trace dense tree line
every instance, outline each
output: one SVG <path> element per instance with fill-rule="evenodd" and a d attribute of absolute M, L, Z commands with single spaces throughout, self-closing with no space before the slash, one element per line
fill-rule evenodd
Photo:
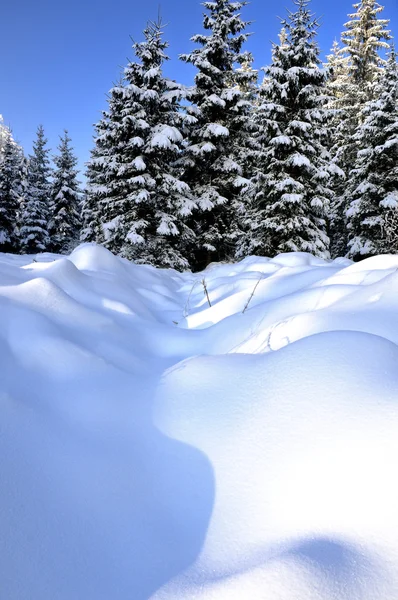
<path fill-rule="evenodd" d="M 60 252 L 69 253 L 78 243 L 80 238 L 82 193 L 76 168 L 77 160 L 70 145 L 71 141 L 66 131 L 60 139 L 57 155 L 53 157 L 54 167 L 51 167 L 48 149 L 43 127 L 38 127 L 32 155 L 26 158 L 21 147 L 14 141 L 11 131 L 0 122 L 0 251 L 16 253 Z"/>
<path fill-rule="evenodd" d="M 388 20 L 381 18 L 382 8 L 375 0 L 363 0 L 354 6 L 338 42 L 333 47 L 325 65 L 321 63 L 317 37 L 319 25 L 306 0 L 294 0 L 294 9 L 282 20 L 279 41 L 273 45 L 271 64 L 265 68 L 262 81 L 252 66 L 254 58 L 245 49 L 250 24 L 241 17 L 246 1 L 216 0 L 204 3 L 203 33 L 192 37 L 197 48 L 179 58 L 197 69 L 193 87 L 187 88 L 165 77 L 162 68 L 168 57 L 162 22 L 150 22 L 144 30 L 143 41 L 133 44 L 135 58 L 126 66 L 121 80 L 110 91 L 107 108 L 96 127 L 95 142 L 87 168 L 87 188 L 81 205 L 73 154 L 67 136 L 62 139 L 54 173 L 50 174 L 43 130 L 39 130 L 32 158 L 26 160 L 11 138 L 3 149 L 0 171 L 0 241 L 5 249 L 68 251 L 78 238 L 80 206 L 82 211 L 81 241 L 99 242 L 115 253 L 136 262 L 180 269 L 200 269 L 213 261 L 237 259 L 252 254 L 272 256 L 280 252 L 303 251 L 325 258 L 347 255 L 356 260 L 380 253 L 398 252 L 398 67 Z"/>

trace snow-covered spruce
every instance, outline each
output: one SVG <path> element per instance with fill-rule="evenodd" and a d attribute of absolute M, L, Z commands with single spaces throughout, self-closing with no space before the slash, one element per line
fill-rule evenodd
<path fill-rule="evenodd" d="M 49 157 L 48 159 L 49 150 L 46 146 L 48 140 L 45 138 L 43 126 L 39 126 L 36 139 L 33 146 L 33 155 L 29 156 L 26 197 L 21 213 L 20 228 L 19 234 L 21 247 L 24 253 L 33 253 L 45 251 L 49 248 L 49 243 L 48 224 L 50 212 L 50 185 L 49 178 L 50 174 Z"/>
<path fill-rule="evenodd" d="M 355 134 L 364 104 L 375 97 L 375 86 L 385 62 L 380 55 L 380 50 L 388 48 L 390 33 L 387 28 L 390 21 L 379 17 L 383 9 L 375 0 L 364 0 L 354 5 L 355 12 L 351 13 L 341 36 L 341 46 L 335 46 L 328 65 L 329 77 L 328 90 L 332 100 L 330 107 L 334 109 L 336 118 L 333 124 L 333 141 L 331 152 L 335 166 L 343 170 L 347 177 L 355 160 L 358 148 L 358 140 Z M 331 207 L 331 248 L 333 256 L 344 255 L 347 248 L 346 213 L 350 198 L 346 193 L 347 188 L 343 178 L 334 180 L 335 197 Z"/>
<path fill-rule="evenodd" d="M 5 137 L 5 141 L 2 147 L 2 159 L 0 163 L 0 252 L 18 252 L 19 248 L 19 244 L 17 226 L 18 218 L 24 194 L 25 186 L 24 176 L 25 172 L 25 160 L 21 149 L 13 140 L 10 131 Z"/>
<path fill-rule="evenodd" d="M 11 135 L 11 139 L 12 139 L 12 135 L 10 129 L 4 124 L 4 120 L 2 115 L 0 113 L 0 163 L 3 158 L 4 152 L 5 147 Z"/>
<path fill-rule="evenodd" d="M 341 35 L 343 45 L 339 52 L 347 58 L 347 68 L 354 84 L 358 86 L 355 93 L 362 104 L 373 96 L 374 85 L 385 62 L 379 55 L 379 49 L 389 49 L 388 41 L 391 37 L 388 28 L 389 20 L 378 17 L 384 8 L 375 0 L 364 0 L 354 5 L 355 12 L 349 15 L 349 20 L 345 25 L 345 30 Z"/>
<path fill-rule="evenodd" d="M 348 58 L 342 55 L 340 44 L 335 39 L 330 53 L 327 57 L 325 68 L 327 78 L 326 91 L 326 104 L 328 124 L 328 146 L 331 157 L 331 163 L 330 167 L 333 171 L 334 176 L 331 180 L 330 184 L 334 192 L 331 199 L 328 217 L 328 233 L 330 240 L 330 253 L 332 257 L 345 256 L 347 244 L 346 219 L 344 201 L 344 194 L 346 182 L 346 174 L 344 168 L 344 153 L 346 146 L 346 132 L 343 125 L 347 117 L 347 112 L 350 108 L 349 101 L 350 78 L 348 74 L 347 62 Z"/>
<path fill-rule="evenodd" d="M 206 10 L 203 22 L 205 33 L 193 36 L 192 41 L 200 46 L 190 53 L 182 55 L 182 60 L 193 65 L 197 70 L 194 87 L 187 94 L 192 104 L 187 109 L 189 124 L 184 161 L 185 172 L 184 179 L 190 184 L 200 212 L 195 213 L 192 226 L 196 233 L 195 245 L 192 249 L 194 269 L 202 268 L 212 261 L 234 256 L 242 205 L 241 188 L 245 189 L 247 184 L 247 157 L 253 131 L 250 115 L 252 109 L 251 94 L 256 74 L 249 66 L 253 57 L 247 52 L 242 52 L 242 48 L 249 35 L 245 31 L 248 23 L 241 19 L 240 11 L 247 3 L 228 0 L 218 0 L 203 3 Z M 242 67 L 235 70 L 236 63 Z"/>
<path fill-rule="evenodd" d="M 396 52 L 393 48 L 390 53 L 388 63 L 375 88 L 375 99 L 367 103 L 363 109 L 356 137 L 359 149 L 354 167 L 350 174 L 347 195 L 351 200 L 347 213 L 349 242 L 348 243 L 349 250 L 348 254 L 351 258 L 358 259 L 378 254 L 398 251 L 397 239 L 398 191 L 398 69 Z"/>
<path fill-rule="evenodd" d="M 87 165 L 86 175 L 87 179 L 87 185 L 82 205 L 82 218 L 83 224 L 81 232 L 81 241 L 86 242 L 104 243 L 104 231 L 101 223 L 110 221 L 109 211 L 116 202 L 116 187 L 117 166 L 116 157 L 119 147 L 122 147 L 121 134 L 124 130 L 122 125 L 123 121 L 123 111 L 124 95 L 123 82 L 119 81 L 109 92 L 108 101 L 108 110 L 102 112 L 102 118 L 95 126 L 95 144 L 91 151 L 91 158 Z M 112 243 L 114 253 L 120 252 L 123 239 L 116 245 L 115 234 Z"/>
<path fill-rule="evenodd" d="M 251 208 L 248 215 L 249 230 L 240 249 L 240 255 L 254 254 L 271 255 L 287 251 L 307 251 L 321 257 L 327 257 L 329 253 L 325 219 L 331 195 L 329 187 L 329 157 L 326 147 L 326 113 L 324 109 L 325 76 L 320 67 L 319 49 L 315 39 L 318 24 L 308 9 L 306 0 L 296 0 L 297 11 L 281 22 L 283 29 L 280 44 L 274 46 L 272 65 L 266 69 L 266 76 L 261 93 L 261 103 L 257 113 L 257 121 L 263 136 L 263 146 L 257 162 L 257 172 L 253 179 Z"/>
<path fill-rule="evenodd" d="M 189 268 L 186 246 L 194 243 L 194 234 L 185 222 L 196 206 L 188 184 L 180 179 L 180 168 L 177 163 L 181 155 L 183 144 L 182 124 L 183 116 L 179 109 L 179 101 L 183 93 L 182 87 L 162 75 L 162 65 L 167 58 L 165 51 L 168 45 L 163 39 L 163 25 L 150 22 L 144 32 L 145 41 L 133 45 L 138 61 L 129 63 L 125 70 L 123 85 L 115 86 L 110 94 L 109 109 L 97 127 L 96 145 L 87 172 L 89 182 L 87 204 L 84 209 L 85 219 L 83 238 L 102 242 L 109 249 L 136 262 L 180 269 Z"/>
<path fill-rule="evenodd" d="M 66 253 L 71 251 L 77 244 L 79 240 L 80 228 L 80 211 L 81 193 L 78 180 L 77 179 L 78 171 L 76 170 L 77 160 L 70 145 L 71 140 L 68 135 L 68 131 L 65 131 L 58 148 L 59 154 L 54 157 L 55 168 L 53 174 L 53 181 L 51 187 L 51 213 L 48 228 L 50 239 L 50 251 L 58 253 Z"/>

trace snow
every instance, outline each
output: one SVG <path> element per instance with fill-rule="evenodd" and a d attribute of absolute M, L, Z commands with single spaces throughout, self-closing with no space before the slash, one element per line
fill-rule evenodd
<path fill-rule="evenodd" d="M 150 143 L 151 147 L 167 148 L 171 147 L 173 143 L 177 143 L 182 141 L 182 135 L 177 128 L 167 125 L 159 125 L 153 128 L 153 134 Z"/>
<path fill-rule="evenodd" d="M 270 144 L 277 146 L 282 145 L 291 145 L 292 141 L 290 137 L 282 135 L 274 137 L 270 140 Z"/>
<path fill-rule="evenodd" d="M 136 137 L 132 137 L 129 141 L 129 145 L 132 147 L 136 147 L 138 148 L 143 146 L 144 144 L 144 140 L 140 137 L 138 136 L 134 136 Z"/>
<path fill-rule="evenodd" d="M 303 201 L 303 195 L 301 194 L 294 194 L 284 193 L 286 194 L 282 194 L 281 199 L 283 201 L 290 204 L 297 204 Z"/>
<path fill-rule="evenodd" d="M 0 500 L 0 573 L 3 597 L 9 600 L 133 599 L 141 600 L 391 600 L 398 597 L 398 486 L 396 482 L 398 409 L 398 256 L 377 256 L 355 264 L 345 258 L 327 262 L 305 253 L 282 254 L 273 259 L 250 257 L 237 264 L 211 264 L 202 274 L 180 273 L 131 264 L 100 247 L 86 243 L 66 257 L 48 254 L 29 256 L 0 255 L 0 347 L 2 362 L 0 385 L 0 454 L 2 481 Z"/>
<path fill-rule="evenodd" d="M 205 142 L 207 143 L 202 144 L 201 149 L 200 147 L 201 152 L 207 153 L 212 152 L 217 149 L 216 148 L 215 145 L 210 142 Z M 198 153 L 197 151 L 196 154 Z"/>
<path fill-rule="evenodd" d="M 226 102 L 218 96 L 216 94 L 212 94 L 208 97 L 207 101 L 212 104 L 215 105 L 220 106 L 224 108 L 226 106 Z"/>
<path fill-rule="evenodd" d="M 294 154 L 291 158 L 291 164 L 298 167 L 304 166 L 306 167 L 310 167 L 311 165 L 310 161 L 309 160 L 306 156 L 299 154 Z"/>
<path fill-rule="evenodd" d="M 146 80 L 154 79 L 159 76 L 160 72 L 160 68 L 158 67 L 154 67 L 149 69 L 145 72 L 144 76 Z"/>
<path fill-rule="evenodd" d="M 380 202 L 380 206 L 387 209 L 395 210 L 398 206 L 398 191 L 393 191 L 395 192 L 388 193 L 384 199 Z"/>
<path fill-rule="evenodd" d="M 211 123 L 206 126 L 205 131 L 204 137 L 214 136 L 217 137 L 228 137 L 229 135 L 229 130 L 225 127 L 217 123 Z"/>
<path fill-rule="evenodd" d="M 146 165 L 142 157 L 141 156 L 137 156 L 132 162 L 132 164 L 137 171 L 145 171 L 146 169 Z"/>
<path fill-rule="evenodd" d="M 122 217 L 118 216 L 108 222 L 106 222 L 102 224 L 102 229 L 104 236 L 105 241 L 106 241 L 110 240 L 113 233 L 118 227 L 120 223 L 121 218 Z"/>

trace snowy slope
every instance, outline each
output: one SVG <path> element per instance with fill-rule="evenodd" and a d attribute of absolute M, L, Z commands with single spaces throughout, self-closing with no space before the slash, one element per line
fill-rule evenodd
<path fill-rule="evenodd" d="M 396 473 L 398 458 L 398 257 L 382 256 L 355 264 L 343 259 L 328 263 L 304 254 L 282 255 L 272 260 L 252 257 L 234 265 L 211 265 L 203 274 L 183 274 L 130 264 L 93 245 L 80 246 L 69 258 L 43 254 L 35 258 L 0 255 L 0 338 L 1 358 L 0 407 L 0 563 L 1 599 L 18 600 L 398 600 L 398 489 Z M 212 306 L 208 304 L 201 281 L 204 277 Z"/>

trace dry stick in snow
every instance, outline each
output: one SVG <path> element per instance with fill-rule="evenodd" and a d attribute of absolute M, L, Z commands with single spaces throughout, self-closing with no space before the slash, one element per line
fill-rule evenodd
<path fill-rule="evenodd" d="M 248 308 L 251 301 L 261 280 L 262 280 L 263 276 L 261 275 L 257 282 L 242 312 L 243 315 L 247 309 Z"/>
<path fill-rule="evenodd" d="M 190 299 L 192 294 L 195 287 L 198 282 L 196 281 L 195 281 L 192 287 L 188 296 L 187 301 L 184 308 L 183 315 L 185 319 L 187 317 L 189 313 L 189 309 Z"/>
<path fill-rule="evenodd" d="M 206 295 L 208 303 L 210 307 L 212 306 L 211 303 L 208 292 L 206 284 L 204 277 L 201 282 L 203 286 L 205 295 Z"/>

